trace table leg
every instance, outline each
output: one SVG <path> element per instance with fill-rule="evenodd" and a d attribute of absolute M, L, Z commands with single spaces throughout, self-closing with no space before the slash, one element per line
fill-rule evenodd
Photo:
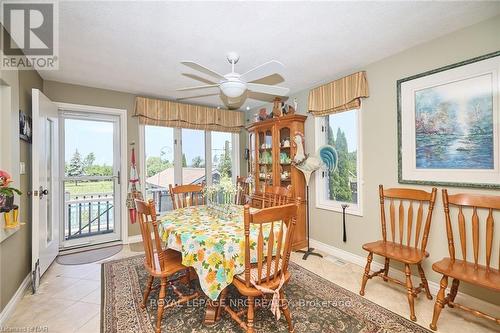
<path fill-rule="evenodd" d="M 220 318 L 222 314 L 223 309 L 222 306 L 224 304 L 227 293 L 227 288 L 225 288 L 221 293 L 219 297 L 216 301 L 209 300 L 206 305 L 205 313 L 205 317 L 203 323 L 206 325 L 212 325 L 216 323 Z"/>

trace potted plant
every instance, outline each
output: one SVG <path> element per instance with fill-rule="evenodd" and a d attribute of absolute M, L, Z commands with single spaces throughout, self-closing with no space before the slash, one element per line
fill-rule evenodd
<path fill-rule="evenodd" d="M 21 196 L 22 192 L 15 188 L 8 186 L 12 181 L 10 174 L 5 171 L 0 170 L 0 211 L 7 212 L 13 209 L 14 195 L 15 193 Z"/>

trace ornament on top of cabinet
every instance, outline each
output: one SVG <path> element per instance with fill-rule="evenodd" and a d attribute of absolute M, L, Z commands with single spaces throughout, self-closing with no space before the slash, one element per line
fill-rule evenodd
<path fill-rule="evenodd" d="M 267 113 L 267 109 L 265 108 L 261 108 L 259 111 L 258 115 L 259 121 L 262 121 L 268 119 L 269 117 Z"/>
<path fill-rule="evenodd" d="M 272 112 L 274 116 L 279 117 L 283 115 L 282 108 L 282 103 L 281 98 L 277 97 L 274 100 L 273 104 L 273 108 Z"/>

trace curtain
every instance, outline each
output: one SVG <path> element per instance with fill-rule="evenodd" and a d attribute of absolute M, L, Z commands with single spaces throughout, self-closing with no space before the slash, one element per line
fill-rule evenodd
<path fill-rule="evenodd" d="M 369 97 L 368 84 L 366 77 L 366 72 L 361 71 L 326 84 L 313 89 L 309 92 L 308 107 L 309 112 L 316 116 L 322 116 L 341 112 L 359 108 L 361 105 L 361 98 Z"/>
<path fill-rule="evenodd" d="M 204 106 L 180 103 L 166 100 L 153 99 L 144 97 L 136 97 L 135 104 L 135 112 L 134 116 L 138 117 L 140 124 L 162 126 L 184 128 L 209 130 L 225 132 L 240 132 L 244 126 L 244 112 L 215 108 Z"/>

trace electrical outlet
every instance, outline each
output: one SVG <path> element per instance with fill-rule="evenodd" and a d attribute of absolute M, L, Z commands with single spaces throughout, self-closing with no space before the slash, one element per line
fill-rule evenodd
<path fill-rule="evenodd" d="M 26 173 L 25 162 L 20 162 L 19 168 L 21 176 L 22 175 L 24 175 Z"/>

